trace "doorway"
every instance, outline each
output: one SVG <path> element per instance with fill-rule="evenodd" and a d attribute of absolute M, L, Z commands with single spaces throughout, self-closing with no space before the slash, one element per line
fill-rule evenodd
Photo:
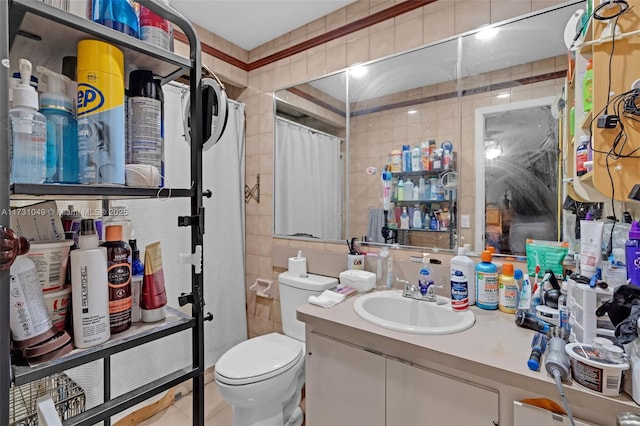
<path fill-rule="evenodd" d="M 475 232 L 476 250 L 481 251 L 487 246 L 495 247 L 497 253 L 524 255 L 527 238 L 557 241 L 559 232 L 559 188 L 558 180 L 560 175 L 558 121 L 552 112 L 553 96 L 537 99 L 476 109 L 476 221 Z"/>

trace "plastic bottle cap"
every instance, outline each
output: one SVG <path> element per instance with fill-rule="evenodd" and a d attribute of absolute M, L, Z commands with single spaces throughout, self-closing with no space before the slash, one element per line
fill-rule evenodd
<path fill-rule="evenodd" d="M 457 254 L 461 256 L 465 255 L 466 252 L 464 247 L 458 247 L 458 249 Z"/>
<path fill-rule="evenodd" d="M 633 221 L 629 232 L 629 239 L 640 239 L 640 225 L 637 221 Z"/>
<path fill-rule="evenodd" d="M 492 255 L 490 251 L 486 250 L 483 250 L 481 254 L 481 261 L 484 262 L 491 262 L 492 258 Z"/>
<path fill-rule="evenodd" d="M 527 363 L 527 364 L 530 369 L 534 371 L 538 371 L 540 369 L 540 365 L 538 360 L 533 359 L 529 359 Z"/>
<path fill-rule="evenodd" d="M 78 54 L 77 63 L 77 72 L 88 71 L 94 71 L 99 70 L 106 73 L 111 74 L 124 79 L 124 54 L 120 49 L 110 44 L 97 40 L 82 40 L 78 42 L 77 49 Z"/>
<path fill-rule="evenodd" d="M 513 264 L 506 262 L 503 265 L 502 270 L 502 274 L 504 275 L 513 276 L 514 274 L 514 268 Z"/>
<path fill-rule="evenodd" d="M 491 246 L 487 246 L 486 245 L 485 250 L 491 252 L 489 253 L 495 254 L 496 252 L 496 251 L 495 247 Z"/>
<path fill-rule="evenodd" d="M 133 70 L 129 75 L 129 96 L 135 96 L 154 97 L 155 88 L 153 84 L 153 72 L 150 70 Z"/>
<path fill-rule="evenodd" d="M 83 235 L 91 235 L 96 234 L 95 223 L 96 222 L 92 219 L 82 219 L 80 223 L 80 234 Z"/>
<path fill-rule="evenodd" d="M 519 280 L 521 280 L 523 277 L 523 273 L 520 269 L 516 269 L 514 272 L 514 279 Z"/>
<path fill-rule="evenodd" d="M 105 236 L 106 241 L 121 241 L 122 239 L 122 226 L 120 225 L 107 225 L 106 228 L 106 238 Z"/>

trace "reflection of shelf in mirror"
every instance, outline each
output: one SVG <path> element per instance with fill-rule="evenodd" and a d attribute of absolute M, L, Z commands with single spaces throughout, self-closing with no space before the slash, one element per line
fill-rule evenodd
<path fill-rule="evenodd" d="M 412 228 L 408 229 L 398 228 L 397 230 L 400 231 L 413 231 L 417 232 L 436 233 L 449 233 L 451 229 L 441 230 L 419 229 Z"/>
<path fill-rule="evenodd" d="M 584 118 L 581 124 L 581 128 L 583 129 L 587 129 L 587 131 L 590 127 L 593 119 L 593 111 L 589 111 L 589 112 Z"/>
<path fill-rule="evenodd" d="M 593 171 L 591 171 L 579 177 L 579 180 L 582 182 L 592 182 L 593 178 Z"/>
<path fill-rule="evenodd" d="M 391 199 L 391 202 L 394 203 L 435 203 L 442 202 L 442 203 L 446 202 L 447 203 L 451 201 L 449 200 L 439 200 L 435 199 L 417 200 L 401 200 Z"/>
<path fill-rule="evenodd" d="M 453 169 L 442 170 L 444 169 L 441 169 L 437 170 L 423 171 L 401 172 L 391 172 L 392 176 L 407 177 L 417 176 L 418 177 L 426 175 L 434 176 L 438 176 L 441 173 L 452 170 Z"/>

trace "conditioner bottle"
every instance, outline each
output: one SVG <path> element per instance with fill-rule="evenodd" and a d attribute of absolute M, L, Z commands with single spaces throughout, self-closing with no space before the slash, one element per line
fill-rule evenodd
<path fill-rule="evenodd" d="M 98 237 L 93 219 L 82 219 L 80 233 L 78 237 L 78 248 L 70 253 L 71 261 L 72 305 L 73 315 L 73 331 L 74 345 L 78 348 L 88 348 L 105 342 L 111 337 L 109 321 L 109 292 L 107 280 L 107 255 L 106 248 L 98 246 Z"/>
<path fill-rule="evenodd" d="M 107 250 L 107 270 L 109 294 L 109 306 L 110 328 L 112 334 L 118 333 L 130 329 L 131 323 L 132 293 L 131 284 L 131 252 L 128 244 L 122 241 L 122 227 L 119 225 L 110 225 L 106 227 L 106 240 L 102 245 Z"/>

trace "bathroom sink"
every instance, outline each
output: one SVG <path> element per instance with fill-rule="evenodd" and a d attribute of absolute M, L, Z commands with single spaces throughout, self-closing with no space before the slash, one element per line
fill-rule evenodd
<path fill-rule="evenodd" d="M 453 311 L 450 304 L 450 300 L 439 296 L 437 302 L 421 301 L 403 297 L 401 290 L 389 290 L 366 294 L 357 299 L 354 304 L 354 311 L 364 320 L 378 326 L 396 331 L 417 334 L 449 334 L 463 331 L 473 326 L 475 319 L 473 312 L 469 310 L 460 312 Z"/>

